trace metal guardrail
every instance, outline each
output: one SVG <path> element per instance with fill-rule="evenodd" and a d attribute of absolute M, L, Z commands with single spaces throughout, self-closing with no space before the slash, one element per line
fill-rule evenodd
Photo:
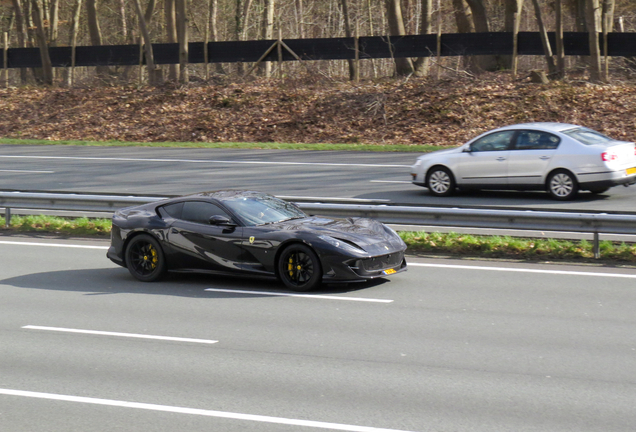
<path fill-rule="evenodd" d="M 575 213 L 527 210 L 500 210 L 399 206 L 360 204 L 338 204 L 319 202 L 299 202 L 288 197 L 281 197 L 296 202 L 306 213 L 337 217 L 368 217 L 387 223 L 437 226 L 529 230 L 542 230 L 590 233 L 594 235 L 594 251 L 596 258 L 600 255 L 599 234 L 636 234 L 636 215 L 629 215 L 594 213 Z M 166 197 L 121 196 L 111 195 L 87 195 L 59 193 L 0 192 L 0 206 L 5 208 L 6 225 L 10 226 L 11 208 L 84 211 L 113 212 L 120 208 L 161 200 Z"/>

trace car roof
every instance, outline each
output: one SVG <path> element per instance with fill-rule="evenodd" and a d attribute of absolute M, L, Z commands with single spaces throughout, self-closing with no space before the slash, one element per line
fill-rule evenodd
<path fill-rule="evenodd" d="M 251 197 L 262 197 L 271 196 L 265 193 L 256 191 L 240 190 L 220 190 L 216 191 L 201 192 L 181 197 L 178 198 L 185 198 L 189 199 L 196 198 L 210 198 L 215 199 L 221 201 L 234 199 L 244 197 L 246 198 Z"/>
<path fill-rule="evenodd" d="M 518 129 L 527 129 L 525 128 L 535 129 L 552 132 L 561 132 L 565 130 L 582 127 L 581 126 L 572 124 L 565 123 L 551 122 L 534 122 L 530 123 L 525 123 L 505 126 L 497 130 Z"/>

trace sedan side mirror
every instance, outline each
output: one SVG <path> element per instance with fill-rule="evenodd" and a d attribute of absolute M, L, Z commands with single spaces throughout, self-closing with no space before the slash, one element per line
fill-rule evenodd
<path fill-rule="evenodd" d="M 469 146 L 465 147 L 462 151 L 462 152 L 471 153 L 472 151 L 471 146 Z"/>
<path fill-rule="evenodd" d="M 228 218 L 224 216 L 220 215 L 214 215 L 209 218 L 209 221 L 210 225 L 228 227 L 235 227 L 238 226 L 234 223 Z"/>

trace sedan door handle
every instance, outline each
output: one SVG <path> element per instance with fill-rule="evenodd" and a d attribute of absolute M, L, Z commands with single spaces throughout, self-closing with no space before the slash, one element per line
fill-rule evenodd
<path fill-rule="evenodd" d="M 550 156 L 541 156 L 540 159 L 542 160 L 546 160 L 550 159 Z"/>
<path fill-rule="evenodd" d="M 495 160 L 502 161 L 506 160 L 506 158 L 504 157 L 499 157 Z"/>

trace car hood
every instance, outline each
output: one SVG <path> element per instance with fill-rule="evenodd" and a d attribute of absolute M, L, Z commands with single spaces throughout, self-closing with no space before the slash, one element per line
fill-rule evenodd
<path fill-rule="evenodd" d="M 458 147 L 449 149 L 439 150 L 428 153 L 418 157 L 418 159 L 426 159 L 430 157 L 437 157 L 441 155 L 443 155 L 461 152 L 463 147 L 462 145 L 462 147 Z"/>
<path fill-rule="evenodd" d="M 371 254 L 384 253 L 388 251 L 404 250 L 406 247 L 403 241 L 389 230 L 385 229 L 383 224 L 375 220 L 364 218 L 329 218 L 317 216 L 313 216 L 305 218 L 278 223 L 279 229 L 296 230 L 312 233 L 316 235 L 324 235 L 354 243 Z M 389 249 L 384 248 L 385 244 Z"/>

